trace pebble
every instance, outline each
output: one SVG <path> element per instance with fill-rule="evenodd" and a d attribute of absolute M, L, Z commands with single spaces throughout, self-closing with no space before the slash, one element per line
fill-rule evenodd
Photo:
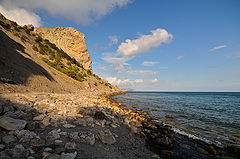
<path fill-rule="evenodd" d="M 63 141 L 61 140 L 56 140 L 54 141 L 55 145 L 62 145 L 63 143 Z"/>
<path fill-rule="evenodd" d="M 66 128 L 75 128 L 77 126 L 70 124 L 64 124 L 63 127 Z"/>
<path fill-rule="evenodd" d="M 63 152 L 60 157 L 60 159 L 75 159 L 77 155 L 77 154 L 76 150 L 74 153 L 65 153 Z"/>
<path fill-rule="evenodd" d="M 72 142 L 67 142 L 65 145 L 65 149 L 70 150 L 76 149 L 76 143 Z"/>
<path fill-rule="evenodd" d="M 2 141 L 6 144 L 13 142 L 14 142 L 18 139 L 14 136 L 12 135 L 6 135 L 8 136 L 4 136 L 2 139 Z"/>

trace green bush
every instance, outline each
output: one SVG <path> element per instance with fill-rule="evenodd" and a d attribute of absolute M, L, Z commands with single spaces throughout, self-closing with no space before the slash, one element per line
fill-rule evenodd
<path fill-rule="evenodd" d="M 19 37 L 21 36 L 17 33 L 14 33 L 15 36 Z"/>
<path fill-rule="evenodd" d="M 91 70 L 87 70 L 87 74 L 89 75 L 93 75 L 92 74 Z"/>
<path fill-rule="evenodd" d="M 37 47 L 34 45 L 32 47 L 33 50 L 38 52 L 39 51 Z"/>
<path fill-rule="evenodd" d="M 34 28 L 32 27 L 33 28 L 29 28 L 25 25 L 24 24 L 23 28 L 26 33 L 30 35 L 30 32 L 33 31 Z"/>
<path fill-rule="evenodd" d="M 15 31 L 20 32 L 20 30 L 17 26 L 13 26 Z"/>
<path fill-rule="evenodd" d="M 97 83 L 95 81 L 94 85 L 97 86 Z"/>
<path fill-rule="evenodd" d="M 43 40 L 39 35 L 35 40 L 37 43 L 41 43 Z"/>
<path fill-rule="evenodd" d="M 22 42 L 26 42 L 26 41 L 28 38 L 24 35 L 22 35 L 20 39 L 21 39 Z"/>
<path fill-rule="evenodd" d="M 12 28 L 11 27 L 8 23 L 3 22 L 5 21 L 0 21 L 0 25 L 4 28 L 8 30 Z"/>

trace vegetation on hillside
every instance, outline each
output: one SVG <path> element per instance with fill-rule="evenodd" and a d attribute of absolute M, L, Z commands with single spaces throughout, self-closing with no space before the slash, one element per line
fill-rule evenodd
<path fill-rule="evenodd" d="M 94 84 L 97 88 L 98 84 L 104 85 L 109 88 L 112 89 L 112 85 L 107 82 L 104 82 L 100 77 L 95 74 L 93 74 L 91 70 L 85 70 L 83 66 L 74 58 L 71 57 L 61 49 L 59 49 L 56 45 L 52 43 L 48 40 L 44 39 L 40 36 L 33 33 L 34 27 L 31 25 L 27 25 L 29 26 L 24 25 L 23 27 L 18 25 L 15 21 L 11 21 L 0 15 L 0 25 L 5 29 L 8 31 L 12 32 L 15 36 L 20 38 L 20 39 L 23 43 L 28 42 L 34 43 L 34 45 L 32 45 L 32 49 L 37 52 L 41 54 L 41 58 L 45 63 L 59 71 L 71 77 L 72 78 L 81 82 L 87 80 L 87 76 L 91 76 L 95 77 L 98 81 L 98 83 L 94 82 Z M 34 40 L 27 35 L 35 36 Z M 1 62 L 0 62 L 1 65 L 3 63 Z"/>

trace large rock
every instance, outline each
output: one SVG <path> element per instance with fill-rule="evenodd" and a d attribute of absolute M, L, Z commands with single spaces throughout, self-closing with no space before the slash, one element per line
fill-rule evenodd
<path fill-rule="evenodd" d="M 24 129 L 25 126 L 27 122 L 24 120 L 16 119 L 9 117 L 5 116 L 1 116 L 3 117 L 0 117 L 0 127 L 1 127 L 7 130 L 19 130 Z"/>
<path fill-rule="evenodd" d="M 34 28 L 34 32 L 38 34 L 44 38 L 44 39 L 48 39 L 51 43 L 54 43 L 57 47 L 62 49 L 64 51 L 70 56 L 75 58 L 80 64 L 82 64 L 85 69 L 93 71 L 92 70 L 92 61 L 88 52 L 88 50 L 87 46 L 85 42 L 85 35 L 82 33 L 71 27 L 54 27 L 52 28 Z"/>
<path fill-rule="evenodd" d="M 110 145 L 115 143 L 116 142 L 115 138 L 112 134 L 109 129 L 105 129 L 107 130 L 100 130 L 98 134 L 99 139 L 104 143 L 106 144 L 110 144 Z"/>

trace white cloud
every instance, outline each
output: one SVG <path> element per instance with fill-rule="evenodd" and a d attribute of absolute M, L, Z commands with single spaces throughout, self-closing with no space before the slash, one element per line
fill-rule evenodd
<path fill-rule="evenodd" d="M 153 66 L 159 62 L 147 61 L 145 61 L 141 64 L 144 66 Z"/>
<path fill-rule="evenodd" d="M 151 83 L 157 83 L 158 81 L 158 79 L 156 78 L 152 80 L 151 79 Z"/>
<path fill-rule="evenodd" d="M 226 45 L 219 45 L 221 46 L 217 46 L 209 50 L 209 52 L 220 49 L 228 46 Z"/>
<path fill-rule="evenodd" d="M 117 79 L 117 77 L 107 77 L 106 80 L 113 85 L 124 86 L 128 85 L 132 85 L 132 81 L 131 83 L 130 79 L 126 79 L 122 80 L 121 79 Z"/>
<path fill-rule="evenodd" d="M 134 83 L 140 84 L 138 83 L 143 83 L 143 80 L 141 79 L 137 79 L 133 81 L 135 82 Z"/>
<path fill-rule="evenodd" d="M 41 24 L 41 18 L 39 16 L 32 12 L 30 12 L 22 8 L 18 8 L 6 10 L 1 4 L 0 7 L 0 11 L 6 18 L 11 20 L 17 22 L 18 24 L 23 26 L 24 25 L 31 24 L 35 26 L 35 27 L 39 27 Z"/>
<path fill-rule="evenodd" d="M 113 77 L 109 76 L 110 77 L 106 77 L 106 80 L 113 85 L 117 85 L 122 88 L 126 88 L 124 89 L 128 88 L 129 89 L 131 87 L 133 87 L 144 82 L 143 79 L 139 79 L 131 80 L 127 78 L 122 80 L 123 79 L 118 79 L 117 77 Z"/>
<path fill-rule="evenodd" d="M 151 70 L 131 70 L 126 72 L 129 74 L 132 74 L 145 76 L 148 75 L 148 76 L 152 75 L 156 75 L 157 73 L 158 72 L 154 72 Z"/>
<path fill-rule="evenodd" d="M 179 56 L 175 59 L 178 60 L 179 60 L 183 58 L 183 56 Z"/>
<path fill-rule="evenodd" d="M 111 13 L 114 9 L 123 7 L 130 3 L 133 0 L 66 0 L 68 1 L 58 0 L 2 0 L 2 4 L 4 7 L 19 8 L 23 8 L 29 10 L 36 10 L 40 9 L 44 10 L 53 15 L 59 16 L 63 16 L 67 18 L 75 21 L 81 24 L 89 24 L 89 23 L 94 21 L 100 19 L 106 15 Z"/>
<path fill-rule="evenodd" d="M 118 47 L 118 49 L 116 55 L 119 56 L 133 57 L 137 55 L 138 54 L 150 51 L 153 48 L 155 48 L 159 46 L 163 43 L 167 43 L 170 42 L 173 36 L 173 35 L 168 33 L 166 30 L 162 29 L 158 28 L 160 29 L 152 30 L 151 33 L 153 34 L 147 35 L 141 35 L 138 39 L 132 40 L 127 39 L 126 41 L 121 43 Z"/>
<path fill-rule="evenodd" d="M 104 54 L 102 58 L 102 60 L 103 60 L 108 63 L 110 63 L 113 68 L 114 66 L 114 71 L 117 72 L 126 72 L 132 69 L 131 68 L 131 67 L 126 68 L 123 66 L 129 66 L 131 65 L 126 62 L 126 61 L 130 60 L 129 58 L 121 57 L 115 57 L 114 55 L 108 54 Z"/>

